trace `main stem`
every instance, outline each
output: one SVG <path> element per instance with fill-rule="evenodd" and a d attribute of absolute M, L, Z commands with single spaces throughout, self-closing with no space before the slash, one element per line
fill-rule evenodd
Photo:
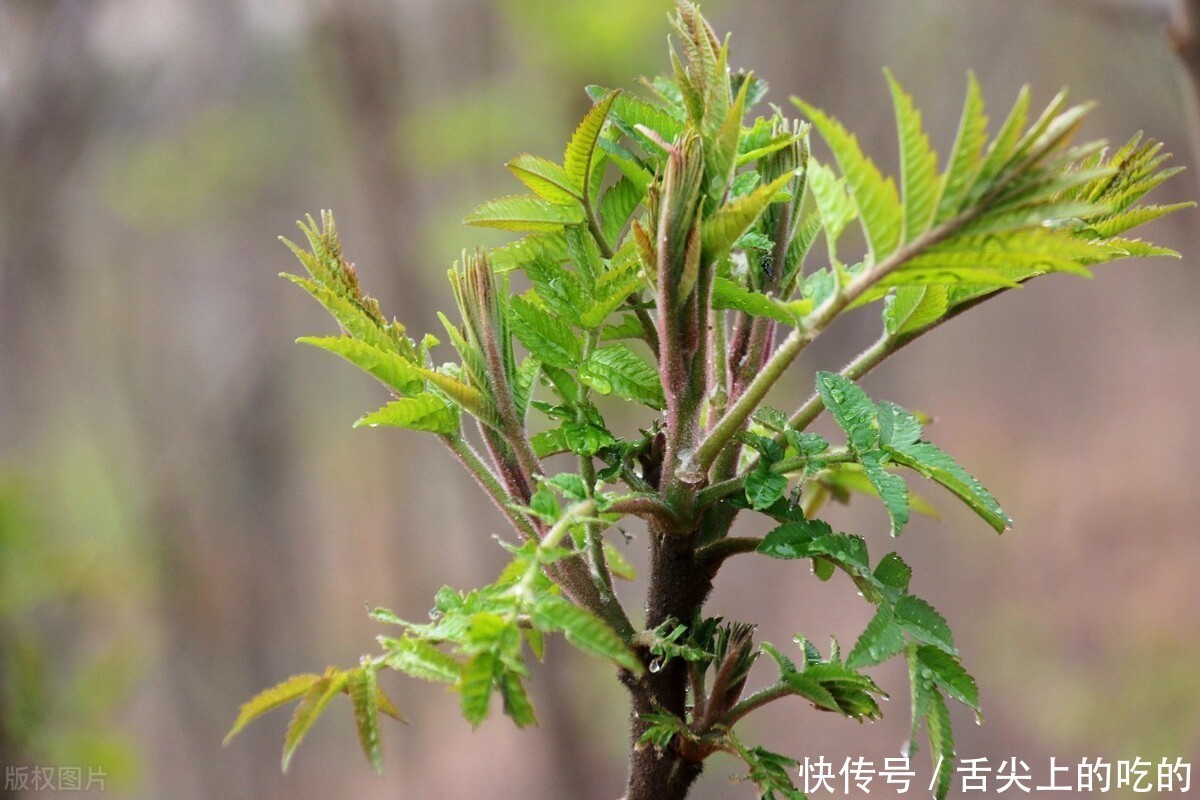
<path fill-rule="evenodd" d="M 703 769 L 703 762 L 689 759 L 672 747 L 661 750 L 637 742 L 648 728 L 641 715 L 664 712 L 686 719 L 688 677 L 685 660 L 676 658 L 668 660 L 656 671 L 649 669 L 639 678 L 626 673 L 621 677 L 631 695 L 631 745 L 626 800 L 683 800 Z M 651 575 L 648 596 L 646 629 L 651 630 L 672 618 L 689 625 L 699 613 L 712 588 L 711 577 L 706 569 L 696 558 L 697 528 L 685 536 L 663 530 L 651 523 Z M 643 659 L 650 667 L 653 663 L 648 652 L 642 652 Z"/>

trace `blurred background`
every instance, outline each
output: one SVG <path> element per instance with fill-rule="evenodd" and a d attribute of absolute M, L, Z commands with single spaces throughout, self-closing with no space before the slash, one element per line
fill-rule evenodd
<path fill-rule="evenodd" d="M 501 716 L 470 732 L 451 693 L 389 675 L 383 680 L 413 724 L 385 727 L 386 778 L 377 778 L 361 758 L 347 708 L 333 708 L 309 736 L 287 776 L 277 766 L 287 712 L 272 714 L 221 749 L 240 702 L 290 674 L 355 663 L 380 631 L 363 609 L 378 604 L 419 620 L 441 584 L 470 587 L 493 579 L 504 555 L 492 540 L 504 523 L 455 463 L 417 433 L 349 428 L 385 399 L 379 387 L 337 359 L 291 344 L 297 335 L 334 331 L 321 309 L 275 275 L 297 265 L 277 240 L 303 214 L 332 207 L 365 286 L 414 332 L 440 330 L 433 311 L 452 303 L 444 272 L 462 247 L 501 240 L 457 224 L 476 202 L 517 189 L 501 164 L 523 150 L 555 156 L 587 106 L 584 84 L 624 85 L 666 67 L 667 0 L 380 0 L 0 0 L 0 767 L 101 769 L 108 796 L 136 798 L 617 798 L 624 783 L 625 699 L 607 667 L 554 642 L 532 685 L 541 727 L 519 733 Z M 946 614 L 983 692 L 986 724 L 955 708 L 961 757 L 1022 758 L 1044 784 L 1050 759 L 1200 757 L 1200 503 L 1196 398 L 1200 390 L 1200 230 L 1194 210 L 1153 224 L 1146 235 L 1186 257 L 1110 266 L 1093 281 L 1055 275 L 985 306 L 905 351 L 865 381 L 872 394 L 934 415 L 931 437 L 984 479 L 1017 522 L 999 539 L 936 487 L 921 487 L 945 516 L 913 523 L 897 547 L 916 569 L 914 589 Z M 713 3 L 704 5 L 718 31 L 733 31 L 733 62 L 768 79 L 776 103 L 796 93 L 841 117 L 887 170 L 896 169 L 892 111 L 881 69 L 888 65 L 918 100 L 940 153 L 949 150 L 969 68 L 978 74 L 996 120 L 1027 81 L 1043 105 L 1061 85 L 1100 103 L 1084 134 L 1120 141 L 1144 128 L 1192 169 L 1155 193 L 1157 203 L 1198 197 L 1194 109 L 1164 34 L 1168 3 L 1071 0 L 765 0 Z M 853 640 L 871 614 L 846 581 L 819 584 L 794 564 L 742 558 L 723 571 L 710 611 L 759 622 L 766 637 Z M 868 728 L 780 702 L 752 722 L 743 737 L 796 756 L 890 758 L 908 735 L 906 679 L 896 664 L 877 671 L 894 698 L 885 720 Z M 838 367 L 875 336 L 875 310 L 855 315 L 810 350 L 772 401 L 785 409 L 808 395 L 812 369 Z M 833 515 L 881 554 L 889 547 L 882 510 L 866 502 Z M 716 757 L 695 796 L 753 797 L 728 781 L 739 765 Z M 43 796 L 6 783 L 0 798 Z M 643 561 L 643 532 L 632 527 L 634 561 Z M 919 781 L 931 773 L 923 752 L 916 762 Z M 640 582 L 626 596 L 640 608 Z"/>

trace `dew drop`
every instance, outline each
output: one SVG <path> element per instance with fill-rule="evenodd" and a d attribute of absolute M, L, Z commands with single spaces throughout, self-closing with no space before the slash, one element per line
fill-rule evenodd
<path fill-rule="evenodd" d="M 664 661 L 661 657 L 656 658 L 650 663 L 648 668 L 651 673 L 658 673 L 663 669 Z"/>

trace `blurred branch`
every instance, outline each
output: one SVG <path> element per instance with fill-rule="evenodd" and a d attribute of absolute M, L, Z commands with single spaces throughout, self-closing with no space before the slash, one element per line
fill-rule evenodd
<path fill-rule="evenodd" d="M 1169 40 L 1179 58 L 1191 90 L 1188 101 L 1189 111 L 1188 121 L 1195 158 L 1200 159 L 1200 0 L 1176 0 L 1172 22 L 1167 32 Z"/>

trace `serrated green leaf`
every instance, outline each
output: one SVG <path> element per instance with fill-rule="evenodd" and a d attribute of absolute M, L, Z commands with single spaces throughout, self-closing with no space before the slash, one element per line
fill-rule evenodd
<path fill-rule="evenodd" d="M 833 531 L 828 524 L 822 520 L 809 520 L 803 519 L 785 523 L 770 531 L 757 548 L 757 552 L 776 558 L 787 559 L 809 557 L 811 553 L 810 546 L 815 539 L 831 535 Z"/>
<path fill-rule="evenodd" d="M 836 244 L 846 226 L 856 218 L 858 213 L 853 201 L 846 189 L 844 178 L 838 178 L 831 168 L 810 160 L 808 171 L 808 183 L 817 207 L 816 212 L 820 222 L 818 229 L 824 230 L 828 248 L 832 259 L 836 259 Z"/>
<path fill-rule="evenodd" d="M 760 186 L 748 194 L 733 199 L 702 222 L 701 237 L 704 259 L 711 262 L 730 250 L 737 241 L 758 219 L 767 207 L 796 175 L 790 172 L 780 176 L 769 184 Z"/>
<path fill-rule="evenodd" d="M 528 154 L 521 154 L 507 163 L 507 168 L 531 190 L 541 198 L 555 204 L 569 205 L 581 202 L 581 197 L 562 167 L 546 159 Z"/>
<path fill-rule="evenodd" d="M 1181 258 L 1181 254 L 1173 249 L 1159 246 L 1137 239 L 1114 238 L 1107 240 L 1106 244 L 1124 251 L 1130 257 L 1149 257 L 1162 256 L 1176 258 Z"/>
<path fill-rule="evenodd" d="M 452 434 L 459 430 L 459 421 L 457 411 L 440 398 L 430 393 L 422 393 L 411 397 L 401 398 L 390 402 L 382 408 L 362 417 L 354 423 L 354 427 L 396 427 L 442 434 Z"/>
<path fill-rule="evenodd" d="M 568 323 L 561 318 L 550 314 L 521 297 L 511 299 L 509 323 L 513 333 L 529 351 L 532 356 L 545 364 L 566 369 L 576 369 L 582 359 L 582 345 Z"/>
<path fill-rule="evenodd" d="M 711 304 L 714 309 L 725 309 L 742 311 L 752 316 L 764 317 L 789 325 L 796 325 L 798 319 L 811 310 L 813 302 L 808 299 L 786 302 L 770 296 L 744 288 L 728 278 L 717 277 L 713 279 Z"/>
<path fill-rule="evenodd" d="M 880 436 L 883 445 L 901 448 L 914 444 L 920 439 L 922 432 L 922 424 L 916 415 L 892 403 L 884 401 L 877 404 Z"/>
<path fill-rule="evenodd" d="M 524 269 L 526 265 L 532 261 L 539 259 L 556 265 L 567 257 L 565 239 L 561 230 L 551 232 L 534 233 L 488 251 L 488 263 L 494 273 L 498 275 L 517 269 Z"/>
<path fill-rule="evenodd" d="M 887 333 L 892 336 L 897 336 L 924 328 L 940 319 L 948 309 L 947 288 L 943 285 L 913 285 L 898 287 L 885 304 L 883 314 Z"/>
<path fill-rule="evenodd" d="M 911 98 L 889 71 L 885 71 L 891 91 L 900 143 L 901 167 L 905 228 L 904 241 L 911 241 L 930 227 L 936 212 L 942 187 L 937 171 L 937 157 L 923 128 L 921 111 L 917 110 Z"/>
<path fill-rule="evenodd" d="M 846 434 L 850 445 L 857 452 L 866 452 L 873 448 L 879 439 L 875 405 L 863 390 L 852 381 L 838 374 L 822 371 L 817 373 L 816 388 L 825 406 Z"/>
<path fill-rule="evenodd" d="M 898 536 L 908 522 L 909 515 L 907 486 L 903 478 L 884 469 L 876 453 L 863 453 L 860 459 L 864 472 L 879 496 L 888 514 L 892 536 Z"/>
<path fill-rule="evenodd" d="M 573 188 L 582 195 L 587 189 L 592 167 L 593 157 L 599 138 L 610 109 L 620 90 L 613 90 L 597 101 L 587 113 L 572 136 L 565 150 L 563 168 Z"/>
<path fill-rule="evenodd" d="M 402 723 L 407 724 L 407 720 L 399 711 L 392 700 L 382 688 L 378 686 L 376 688 L 376 704 L 378 711 Z"/>
<path fill-rule="evenodd" d="M 609 115 L 619 130 L 649 153 L 653 151 L 653 146 L 647 143 L 644 136 L 637 128 L 641 127 L 654 132 L 665 142 L 672 144 L 683 130 L 683 124 L 664 109 L 625 92 L 616 96 L 610 108 Z M 609 92 L 601 87 L 589 86 L 588 93 L 593 101 L 602 100 Z"/>
<path fill-rule="evenodd" d="M 878 498 L 878 492 L 865 475 L 860 464 L 849 462 L 829 466 L 820 474 L 820 481 L 834 492 L 836 499 L 842 500 L 842 496 L 850 492 L 857 492 Z M 915 513 L 937 519 L 941 516 L 928 500 L 910 488 L 908 496 L 909 509 Z"/>
<path fill-rule="evenodd" d="M 1091 224 L 1092 228 L 1103 238 L 1107 239 L 1123 233 L 1133 228 L 1176 211 L 1196 206 L 1194 202 L 1184 202 L 1164 206 L 1154 205 L 1134 207 L 1105 219 Z"/>
<path fill-rule="evenodd" d="M 368 761 L 378 774 L 383 775 L 380 739 L 377 675 L 374 666 L 366 665 L 349 672 L 347 688 L 351 701 L 357 730 L 361 746 Z"/>
<path fill-rule="evenodd" d="M 392 669 L 422 680 L 452 684 L 458 681 L 462 665 L 451 656 L 443 652 L 428 641 L 413 638 L 395 639 L 381 637 L 380 641 L 387 653 L 386 663 Z"/>
<path fill-rule="evenodd" d="M 626 345 L 621 342 L 592 351 L 578 372 L 578 379 L 602 395 L 614 394 L 625 399 L 636 401 L 656 409 L 665 408 L 665 399 L 658 372 Z"/>
<path fill-rule="evenodd" d="M 788 488 L 788 479 L 786 475 L 773 472 L 770 463 L 765 459 L 761 459 L 751 471 L 745 477 L 745 495 L 752 508 L 761 510 L 769 507 L 781 498 Z"/>
<path fill-rule="evenodd" d="M 460 706 L 464 719 L 475 728 L 488 716 L 491 695 L 495 684 L 498 659 L 492 652 L 485 651 L 475 654 L 462 668 L 457 688 L 460 694 Z"/>
<path fill-rule="evenodd" d="M 389 387 L 404 394 L 415 394 L 424 388 L 425 376 L 419 367 L 396 353 L 383 350 L 348 336 L 327 337 L 299 337 L 296 342 L 310 345 L 338 355 L 376 378 Z"/>
<path fill-rule="evenodd" d="M 572 271 L 566 269 L 557 261 L 545 256 L 540 255 L 532 258 L 524 265 L 524 271 L 531 282 L 537 295 L 549 310 L 566 319 L 573 319 L 584 302 L 584 293 L 578 276 Z M 563 239 L 564 257 L 566 250 L 565 235 Z"/>
<path fill-rule="evenodd" d="M 328 705 L 329 701 L 345 687 L 347 680 L 347 673 L 331 669 L 323 676 L 313 683 L 297 705 L 285 736 L 281 768 L 285 773 L 294 754 L 306 734 Z"/>
<path fill-rule="evenodd" d="M 783 675 L 782 680 L 792 692 L 810 701 L 818 708 L 837 712 L 841 711 L 838 702 L 830 690 L 813 678 L 799 672 L 791 672 Z"/>
<path fill-rule="evenodd" d="M 926 442 L 919 442 L 900 449 L 886 448 L 895 462 L 915 470 L 924 477 L 935 481 L 956 495 L 1000 534 L 1011 526 L 1011 521 L 991 494 L 981 485 L 977 479 L 965 470 L 950 456 L 933 444 Z"/>
<path fill-rule="evenodd" d="M 987 140 L 987 119 L 981 90 L 974 73 L 968 73 L 968 91 L 956 137 L 943 179 L 941 198 L 936 221 L 941 222 L 951 217 L 961 209 L 964 200 L 982 166 L 983 153 Z"/>
<path fill-rule="evenodd" d="M 1027 122 L 1030 97 L 1029 85 L 1025 85 L 1021 89 L 1012 109 L 996 136 L 988 148 L 985 160 L 979 171 L 975 184 L 981 189 L 988 186 L 1011 162 L 1014 152 L 1020 141 Z"/>
<path fill-rule="evenodd" d="M 731 182 L 737 159 L 739 138 L 741 133 L 748 82 L 744 82 L 741 87 L 711 142 L 707 142 L 704 151 L 706 174 L 708 178 L 707 194 L 714 203 L 720 202 Z"/>
<path fill-rule="evenodd" d="M 848 656 L 845 663 L 848 668 L 854 669 L 879 664 L 904 650 L 906 644 L 902 629 L 896 624 L 890 607 L 885 604 L 879 606 L 876 613 L 866 627 Z"/>
<path fill-rule="evenodd" d="M 283 277 L 302 287 L 328 311 L 349 335 L 370 345 L 385 351 L 396 351 L 397 343 L 381 323 L 357 300 L 337 294 L 331 289 L 314 281 L 289 274 L 283 273 Z"/>
<path fill-rule="evenodd" d="M 912 573 L 911 569 L 898 554 L 893 552 L 883 557 L 877 565 L 873 573 L 876 579 L 884 585 L 907 593 Z"/>
<path fill-rule="evenodd" d="M 628 302 L 631 295 L 644 287 L 646 283 L 640 264 L 635 255 L 631 258 L 620 252 L 613 259 L 613 266 L 599 281 L 594 299 L 579 315 L 579 322 L 584 328 L 593 329 L 602 325 L 616 310 Z M 642 330 L 638 322 L 639 335 Z"/>
<path fill-rule="evenodd" d="M 547 201 L 535 195 L 513 195 L 492 200 L 479 206 L 464 218 L 463 224 L 515 231 L 556 231 L 567 225 L 581 224 L 584 220 L 584 212 L 580 205 L 563 205 Z"/>
<path fill-rule="evenodd" d="M 621 550 L 608 542 L 604 542 L 604 548 L 605 560 L 612 575 L 617 578 L 632 581 L 637 579 L 637 571 L 635 566 L 629 561 Z"/>
<path fill-rule="evenodd" d="M 538 724 L 534 710 L 520 676 L 510 672 L 505 672 L 500 676 L 499 686 L 504 708 L 504 713 L 509 716 L 517 727 L 522 728 Z"/>
<path fill-rule="evenodd" d="M 876 263 L 888 256 L 899 246 L 903 231 L 903 211 L 894 182 L 889 178 L 885 178 L 876 166 L 863 153 L 855 136 L 847 131 L 839 121 L 797 98 L 792 101 L 808 116 L 830 148 L 844 176 L 857 210 L 873 257 Z"/>
<path fill-rule="evenodd" d="M 601 225 L 603 233 L 609 242 L 615 242 L 620 238 L 620 234 L 645 196 L 644 188 L 640 189 L 627 177 L 623 177 L 607 189 L 602 196 L 600 207 Z"/>
<path fill-rule="evenodd" d="M 241 706 L 238 717 L 221 744 L 227 744 L 249 723 L 263 714 L 288 703 L 303 697 L 322 676 L 314 674 L 302 674 L 290 677 L 270 688 L 263 690 Z"/>
<path fill-rule="evenodd" d="M 975 680 L 965 669 L 958 658 L 937 647 L 923 645 L 917 648 L 917 660 L 922 667 L 928 670 L 934 682 L 951 697 L 957 700 L 975 711 L 980 712 L 978 687 Z"/>
<path fill-rule="evenodd" d="M 532 623 L 541 630 L 562 632 L 568 640 L 578 648 L 610 660 L 635 674 L 641 674 L 644 670 L 642 663 L 621 638 L 605 623 L 589 611 L 580 607 L 561 597 L 550 595 L 538 598 L 531 612 Z"/>
<path fill-rule="evenodd" d="M 926 725 L 930 744 L 932 761 L 937 771 L 935 797 L 939 800 L 943 800 L 948 795 L 953 779 L 956 753 L 949 712 L 940 692 L 932 691 L 929 701 L 929 712 L 926 716 Z"/>
<path fill-rule="evenodd" d="M 952 654 L 957 654 L 952 634 L 944 617 L 927 602 L 913 595 L 905 595 L 898 600 L 894 606 L 895 622 L 920 642 L 938 647 Z"/>

